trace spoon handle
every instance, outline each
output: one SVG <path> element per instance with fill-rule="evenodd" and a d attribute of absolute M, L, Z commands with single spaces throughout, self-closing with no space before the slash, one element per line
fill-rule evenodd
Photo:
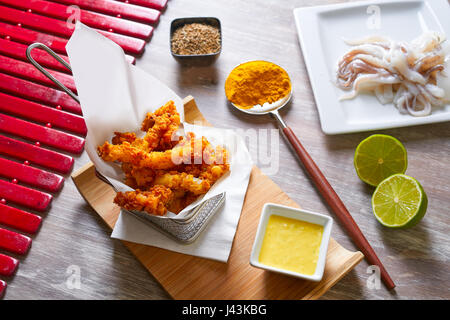
<path fill-rule="evenodd" d="M 368 261 L 372 265 L 377 265 L 380 269 L 381 278 L 388 289 L 393 289 L 395 285 L 373 249 L 354 220 L 342 201 L 332 187 L 321 171 L 308 153 L 290 127 L 285 126 L 282 130 L 288 140 L 292 146 L 314 183 L 326 202 L 336 215 L 338 219 L 346 229 L 351 238 L 357 246 L 363 253 Z"/>

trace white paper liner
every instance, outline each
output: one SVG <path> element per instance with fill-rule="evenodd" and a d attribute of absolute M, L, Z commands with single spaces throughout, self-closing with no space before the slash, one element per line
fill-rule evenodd
<path fill-rule="evenodd" d="M 208 199 L 233 187 L 247 178 L 247 183 L 252 164 L 251 157 L 241 137 L 237 136 L 232 130 L 228 130 L 192 125 L 184 122 L 184 110 L 181 98 L 159 80 L 127 62 L 123 50 L 113 42 L 83 24 L 78 22 L 75 30 L 66 47 L 78 92 L 84 117 L 88 130 L 85 147 L 89 157 L 99 172 L 107 178 L 120 191 L 128 191 L 133 189 L 122 183 L 124 176 L 119 164 L 104 161 L 97 155 L 97 147 L 107 141 L 111 141 L 114 131 L 125 132 L 134 132 L 141 135 L 139 127 L 147 112 L 151 112 L 162 106 L 169 100 L 173 100 L 183 122 L 185 132 L 194 132 L 197 137 L 204 136 L 211 142 L 213 146 L 222 145 L 228 149 L 230 157 L 230 172 L 216 182 L 208 192 L 178 214 L 169 213 L 160 219 L 168 218 L 181 219 L 195 206 Z"/>

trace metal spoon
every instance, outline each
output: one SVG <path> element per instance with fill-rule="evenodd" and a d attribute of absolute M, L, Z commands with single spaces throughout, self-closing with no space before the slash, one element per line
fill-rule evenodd
<path fill-rule="evenodd" d="M 377 265 L 380 269 L 381 278 L 388 289 L 392 289 L 396 286 L 377 256 L 375 252 L 365 237 L 356 223 L 340 198 L 299 140 L 293 131 L 283 120 L 278 112 L 278 110 L 285 106 L 290 100 L 292 96 L 292 90 L 282 103 L 273 103 L 273 108 L 269 106 L 255 106 L 249 109 L 244 109 L 230 102 L 234 107 L 240 111 L 248 114 L 257 115 L 261 115 L 270 114 L 278 123 L 285 137 L 290 144 L 305 168 L 321 195 L 343 225 L 353 241 L 363 253 L 366 258 L 371 265 Z"/>
<path fill-rule="evenodd" d="M 263 115 L 270 114 L 278 123 L 280 127 L 284 130 L 287 126 L 283 119 L 281 117 L 278 111 L 278 110 L 282 108 L 290 102 L 292 95 L 292 91 L 289 92 L 289 93 L 282 103 L 278 104 L 278 106 L 276 102 L 272 104 L 273 108 L 268 107 L 264 108 L 257 106 L 253 108 L 245 109 L 238 106 L 231 102 L 230 101 L 231 105 L 240 111 L 248 114 L 255 115 Z M 262 108 L 259 111 L 258 108 Z"/>

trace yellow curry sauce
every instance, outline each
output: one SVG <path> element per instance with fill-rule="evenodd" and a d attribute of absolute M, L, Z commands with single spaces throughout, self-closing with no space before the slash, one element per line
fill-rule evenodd
<path fill-rule="evenodd" d="M 268 221 L 259 257 L 259 262 L 268 266 L 299 273 L 307 275 L 313 275 L 316 269 L 324 228 L 323 226 L 276 215 L 271 215 Z"/>

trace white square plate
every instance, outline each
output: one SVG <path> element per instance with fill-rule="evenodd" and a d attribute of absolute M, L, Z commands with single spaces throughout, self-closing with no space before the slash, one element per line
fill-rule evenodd
<path fill-rule="evenodd" d="M 447 0 L 410 0 L 387 1 L 378 0 L 312 7 L 294 9 L 294 15 L 303 54 L 319 113 L 322 129 L 327 134 L 334 134 L 391 128 L 447 121 L 450 121 L 450 103 L 441 108 L 434 108 L 431 115 L 423 117 L 415 117 L 408 114 L 400 114 L 393 104 L 382 105 L 373 94 L 361 94 L 351 100 L 338 101 L 345 92 L 335 86 L 333 82 L 335 77 L 336 64 L 338 59 L 350 48 L 342 39 L 358 39 L 374 34 L 383 36 L 398 40 L 410 41 L 419 36 L 426 30 L 441 32 L 450 38 L 450 6 Z M 379 9 L 379 24 L 370 23 L 373 19 Z"/>

